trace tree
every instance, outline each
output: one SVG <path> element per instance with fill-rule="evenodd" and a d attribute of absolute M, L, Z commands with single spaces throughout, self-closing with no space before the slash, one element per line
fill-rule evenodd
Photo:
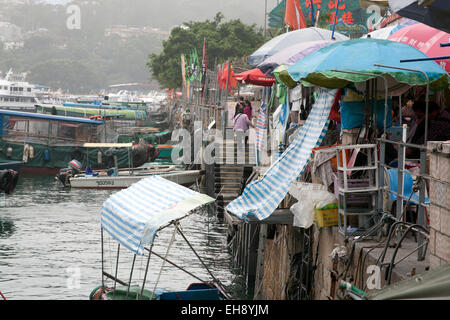
<path fill-rule="evenodd" d="M 163 51 L 159 54 L 150 54 L 147 65 L 154 78 L 158 80 L 163 87 L 170 88 L 180 88 L 182 84 L 181 69 L 181 55 L 191 53 L 195 48 L 201 56 L 204 38 L 206 39 L 208 68 L 213 68 L 214 60 L 218 63 L 222 63 L 228 59 L 239 58 L 250 54 L 266 41 L 261 28 L 257 28 L 255 24 L 250 26 L 243 23 L 238 19 L 222 22 L 224 18 L 223 14 L 219 12 L 212 21 L 208 20 L 201 22 L 186 22 L 181 26 L 176 27 L 172 29 L 168 40 L 163 42 Z"/>

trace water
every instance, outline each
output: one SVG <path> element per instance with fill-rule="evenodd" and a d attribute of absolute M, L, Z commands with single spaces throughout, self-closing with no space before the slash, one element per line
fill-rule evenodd
<path fill-rule="evenodd" d="M 52 176 L 29 176 L 21 175 L 15 193 L 11 196 L 0 195 L 0 290 L 8 300 L 86 300 L 94 288 L 101 284 L 101 236 L 100 209 L 103 202 L 115 191 L 99 190 L 63 190 Z M 183 220 L 181 226 L 184 234 L 213 274 L 218 279 L 226 286 L 232 285 L 234 277 L 231 266 L 231 259 L 226 242 L 226 225 L 218 220 L 213 213 L 205 210 L 198 214 L 194 214 Z M 162 269 L 162 260 L 152 255 L 145 289 L 153 290 L 160 270 L 162 270 L 157 288 L 168 290 L 183 290 L 191 283 L 198 280 L 166 263 Z M 203 280 L 213 279 L 178 233 L 167 258 Z M 117 242 L 105 234 L 104 241 L 104 269 L 114 276 L 117 251 Z M 133 255 L 122 248 L 120 255 L 118 278 L 128 283 Z M 174 228 L 167 228 L 159 233 L 154 249 L 156 253 L 165 256 Z M 136 259 L 132 283 L 142 285 L 147 257 Z"/>

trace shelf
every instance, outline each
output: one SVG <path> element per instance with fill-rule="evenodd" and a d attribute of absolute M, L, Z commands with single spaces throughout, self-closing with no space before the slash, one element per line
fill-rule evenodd
<path fill-rule="evenodd" d="M 372 209 L 365 212 L 363 210 L 362 212 L 358 210 L 359 211 L 352 212 L 348 212 L 348 208 L 346 214 L 343 209 L 339 209 L 338 211 L 340 215 L 345 216 L 343 217 L 356 216 L 365 216 L 372 215 L 376 213 L 376 211 Z"/>
<path fill-rule="evenodd" d="M 345 168 L 343 167 L 337 167 L 338 171 L 347 171 L 345 172 L 351 171 L 355 171 L 372 170 L 377 170 L 378 168 L 378 166 L 362 166 L 360 167 Z"/>
<path fill-rule="evenodd" d="M 339 189 L 338 193 L 342 195 L 348 194 L 351 193 L 361 193 L 365 192 L 367 193 L 374 192 L 378 192 L 379 190 L 379 188 L 377 187 L 369 187 L 371 188 L 351 189 L 347 189 L 339 188 Z"/>

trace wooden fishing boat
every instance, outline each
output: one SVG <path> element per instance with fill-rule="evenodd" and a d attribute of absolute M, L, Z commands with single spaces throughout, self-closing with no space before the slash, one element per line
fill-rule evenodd
<path fill-rule="evenodd" d="M 88 151 L 85 145 L 89 143 L 107 143 L 117 140 L 117 133 L 106 126 L 103 120 L 61 116 L 35 113 L 0 110 L 0 157 L 0 161 L 23 161 L 21 172 L 25 172 L 45 174 L 57 173 L 61 168 L 66 168 L 68 163 L 75 159 L 85 167 L 92 163 L 94 168 L 108 168 L 112 166 L 120 168 L 129 167 L 130 154 L 128 150 L 114 148 L 107 144 L 106 147 L 100 146 L 93 150 Z M 143 165 L 149 159 L 141 157 L 141 163 L 134 166 Z"/>
<path fill-rule="evenodd" d="M 21 161 L 16 161 L 0 160 L 0 170 L 10 170 L 19 171 L 21 168 L 23 164 L 23 162 Z"/>

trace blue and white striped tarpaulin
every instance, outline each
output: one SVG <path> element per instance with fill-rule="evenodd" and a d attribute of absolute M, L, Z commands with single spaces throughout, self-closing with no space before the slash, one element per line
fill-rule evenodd
<path fill-rule="evenodd" d="M 101 218 L 102 228 L 106 231 L 122 245 L 139 255 L 143 255 L 144 251 L 144 245 L 152 243 L 159 228 L 188 215 L 193 210 L 203 205 L 215 201 L 211 197 L 204 195 L 158 176 L 152 176 L 139 181 L 128 188 L 114 194 L 107 199 L 103 204 L 101 212 Z"/>
<path fill-rule="evenodd" d="M 308 118 L 293 141 L 285 151 L 267 171 L 262 178 L 251 183 L 245 188 L 243 194 L 238 198 L 231 202 L 225 209 L 241 219 L 246 219 L 247 216 L 252 215 L 256 216 L 260 220 L 264 220 L 272 214 L 287 194 L 291 183 L 295 181 L 305 168 L 312 156 L 312 150 L 321 144 L 328 128 L 329 122 L 329 116 L 331 109 L 337 90 L 333 90 L 321 89 Z"/>
<path fill-rule="evenodd" d="M 255 141 L 257 151 L 262 151 L 265 143 L 267 128 L 267 122 L 266 111 L 267 107 L 264 103 L 260 108 L 258 116 L 255 127 L 256 139 L 256 143 Z"/>

